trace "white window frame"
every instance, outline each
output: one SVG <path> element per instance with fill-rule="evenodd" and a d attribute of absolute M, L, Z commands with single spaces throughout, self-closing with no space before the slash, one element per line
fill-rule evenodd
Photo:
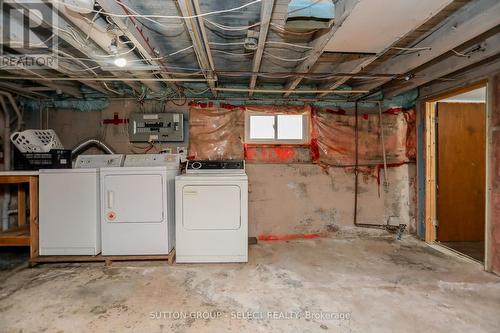
<path fill-rule="evenodd" d="M 247 111 L 245 114 L 245 143 L 256 144 L 279 144 L 302 145 L 309 144 L 310 139 L 310 115 L 306 113 L 302 114 L 275 113 L 260 112 Z M 283 115 L 302 115 L 302 122 L 303 130 L 302 128 L 303 138 L 296 140 L 294 139 L 277 139 L 278 129 L 278 117 Z M 274 139 L 252 139 L 250 136 L 250 118 L 253 116 L 270 116 L 275 118 Z"/>

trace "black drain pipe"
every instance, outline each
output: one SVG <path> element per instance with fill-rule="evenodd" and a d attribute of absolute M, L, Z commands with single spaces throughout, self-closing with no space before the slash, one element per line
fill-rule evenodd
<path fill-rule="evenodd" d="M 358 115 L 358 103 L 359 102 L 355 101 L 355 154 L 354 177 L 354 203 L 353 222 L 355 226 L 359 227 L 372 228 L 383 229 L 387 229 L 388 225 L 369 224 L 363 223 L 357 223 L 358 197 L 358 189 L 359 159 L 358 148 L 359 150 L 359 138 Z"/>

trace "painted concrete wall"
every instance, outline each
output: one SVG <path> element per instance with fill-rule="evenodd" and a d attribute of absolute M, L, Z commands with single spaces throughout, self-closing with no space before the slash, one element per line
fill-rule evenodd
<path fill-rule="evenodd" d="M 352 170 L 341 168 L 329 168 L 325 171 L 322 167 L 312 164 L 247 164 L 247 170 L 249 177 L 249 231 L 251 236 L 303 234 L 322 232 L 341 227 L 352 226 L 354 189 L 354 177 Z M 382 186 L 378 187 L 376 179 L 373 175 L 360 175 L 358 222 L 377 224 L 386 223 L 390 216 L 391 224 L 406 223 L 411 231 L 415 231 L 415 170 L 414 165 L 404 165 L 399 167 L 389 169 L 388 174 L 389 185 L 387 193 Z M 119 153 L 141 153 L 147 145 L 143 144 L 130 145 L 126 133 L 126 127 L 122 125 L 108 125 L 105 129 L 101 124 L 103 119 L 112 118 L 115 112 L 122 118 L 127 118 L 129 113 L 139 109 L 134 101 L 114 101 L 109 108 L 102 112 L 86 113 L 68 110 L 50 110 L 48 127 L 56 130 L 63 144 L 69 148 L 87 137 L 100 137 Z M 27 114 L 26 120 L 28 128 L 39 128 L 41 116 L 37 113 Z M 187 107 L 167 106 L 166 111 L 187 112 Z M 159 149 L 166 147 L 187 146 L 186 143 L 167 145 L 158 145 Z M 146 104 L 144 109 L 149 112 L 151 107 Z"/>

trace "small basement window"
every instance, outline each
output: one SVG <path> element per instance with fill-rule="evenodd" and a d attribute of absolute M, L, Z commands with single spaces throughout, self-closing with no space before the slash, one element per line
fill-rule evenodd
<path fill-rule="evenodd" d="M 247 112 L 245 122 L 245 143 L 268 144 L 307 144 L 309 141 L 309 119 L 307 115 L 271 114 L 265 113 Z"/>

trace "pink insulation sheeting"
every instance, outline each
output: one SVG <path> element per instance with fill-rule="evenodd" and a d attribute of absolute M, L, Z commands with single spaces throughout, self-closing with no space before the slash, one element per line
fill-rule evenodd
<path fill-rule="evenodd" d="M 307 163 L 313 160 L 322 164 L 338 166 L 352 166 L 354 162 L 354 116 L 346 115 L 344 111 L 313 110 L 308 106 L 250 106 L 240 107 L 223 104 L 217 107 L 204 104 L 192 104 L 190 110 L 189 149 L 189 157 L 193 159 L 243 159 L 256 163 Z M 311 145 L 267 145 L 245 144 L 245 115 L 246 111 L 276 114 L 302 114 L 311 118 Z M 414 159 L 416 143 L 415 135 L 415 110 L 390 109 L 382 115 L 384 127 L 387 164 L 401 164 Z M 359 115 L 359 164 L 375 166 L 383 162 L 378 114 Z"/>
<path fill-rule="evenodd" d="M 250 144 L 245 144 L 245 161 L 253 163 L 306 163 L 311 162 L 311 156 L 309 146 L 308 144 L 302 145 L 282 145 L 278 144 L 274 145 Z M 303 115 L 310 119 L 311 115 L 311 107 L 307 105 L 303 106 L 283 106 L 261 105 L 254 106 L 246 106 L 245 111 L 257 113 L 281 114 L 294 115 Z"/>
<path fill-rule="evenodd" d="M 339 166 L 351 166 L 355 164 L 355 117 L 351 115 L 346 115 L 339 111 L 323 110 L 317 110 L 313 116 L 313 137 L 311 150 L 314 159 L 321 163 Z M 397 108 L 385 112 L 382 116 L 387 163 L 393 164 L 398 163 L 404 163 L 414 159 L 416 143 L 415 134 L 415 110 L 403 111 Z M 358 149 L 360 165 L 373 165 L 380 164 L 383 160 L 383 154 L 379 118 L 379 114 L 359 114 L 358 125 L 359 142 Z"/>
<path fill-rule="evenodd" d="M 189 113 L 189 146 L 188 151 L 190 159 L 214 160 L 229 159 L 244 159 L 244 154 L 243 144 L 244 136 L 244 109 L 239 107 L 234 107 L 226 105 L 218 107 L 197 104 L 191 106 Z"/>

